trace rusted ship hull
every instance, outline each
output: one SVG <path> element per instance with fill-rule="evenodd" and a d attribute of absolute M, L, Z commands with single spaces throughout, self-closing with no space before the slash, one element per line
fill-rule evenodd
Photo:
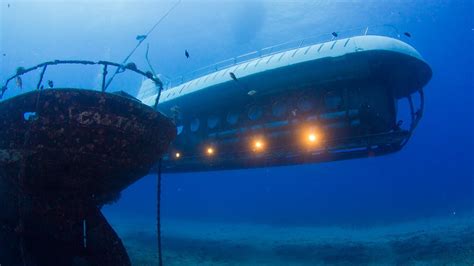
<path fill-rule="evenodd" d="M 66 265 L 86 263 L 85 265 L 129 265 L 129 260 L 120 240 L 100 212 L 100 207 L 105 203 L 116 200 L 122 190 L 149 172 L 152 165 L 158 161 L 176 135 L 176 128 L 169 119 L 133 98 L 108 93 L 78 89 L 50 89 L 23 94 L 0 103 L 0 200 L 2 204 L 0 214 L 1 229 L 0 234 L 0 263 L 20 264 L 47 265 L 54 261 Z"/>

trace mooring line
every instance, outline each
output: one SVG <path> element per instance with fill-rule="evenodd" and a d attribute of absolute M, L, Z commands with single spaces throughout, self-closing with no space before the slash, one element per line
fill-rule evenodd
<path fill-rule="evenodd" d="M 158 258 L 159 266 L 163 265 L 162 253 L 161 240 L 161 177 L 162 159 L 160 159 L 158 164 L 157 177 L 157 240 Z"/>

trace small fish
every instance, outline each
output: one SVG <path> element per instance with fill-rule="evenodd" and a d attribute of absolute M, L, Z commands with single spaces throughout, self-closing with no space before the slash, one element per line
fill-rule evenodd
<path fill-rule="evenodd" d="M 410 38 L 411 38 L 411 33 L 407 32 L 404 32 L 404 35 Z"/>
<path fill-rule="evenodd" d="M 236 75 L 232 72 L 229 73 L 229 74 L 231 78 L 235 81 L 237 81 L 237 79 Z"/>
<path fill-rule="evenodd" d="M 252 96 L 256 94 L 258 92 L 254 90 L 250 90 L 250 92 L 249 90 L 247 94 L 250 96 Z"/>
<path fill-rule="evenodd" d="M 332 32 L 332 36 L 335 38 L 339 37 L 337 36 L 339 35 L 335 32 Z"/>
<path fill-rule="evenodd" d="M 6 53 L 3 53 L 3 56 L 6 56 Z"/>
<path fill-rule="evenodd" d="M 22 89 L 23 85 L 22 80 L 20 76 L 17 76 L 16 79 L 16 84 L 18 88 Z"/>
<path fill-rule="evenodd" d="M 189 52 L 186 50 L 185 49 L 185 54 L 186 58 L 189 58 L 190 56 Z"/>
<path fill-rule="evenodd" d="M 7 7 L 10 8 L 10 3 L 9 4 L 8 2 Z"/>
<path fill-rule="evenodd" d="M 54 86 L 54 84 L 52 80 L 48 80 L 48 84 L 49 88 L 53 88 Z"/>
<path fill-rule="evenodd" d="M 137 35 L 136 38 L 136 40 L 141 41 L 145 40 L 147 36 L 148 35 Z"/>

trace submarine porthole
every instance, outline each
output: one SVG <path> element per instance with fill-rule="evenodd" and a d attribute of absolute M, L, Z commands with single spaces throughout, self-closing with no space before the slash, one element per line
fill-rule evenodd
<path fill-rule="evenodd" d="M 196 117 L 192 119 L 190 125 L 190 129 L 192 132 L 196 132 L 199 128 L 200 126 L 200 122 L 199 118 Z"/>
<path fill-rule="evenodd" d="M 313 106 L 312 105 L 311 100 L 304 96 L 300 98 L 297 103 L 297 106 L 300 111 L 306 112 L 311 110 Z"/>
<path fill-rule="evenodd" d="M 273 104 L 272 111 L 273 116 L 277 117 L 281 117 L 284 116 L 287 111 L 287 105 L 283 102 L 276 102 Z"/>
<path fill-rule="evenodd" d="M 176 127 L 177 131 L 177 135 L 179 135 L 183 132 L 184 126 L 182 125 L 180 125 Z"/>
<path fill-rule="evenodd" d="M 227 114 L 226 121 L 231 125 L 233 125 L 237 123 L 239 118 L 239 114 L 235 112 L 232 111 Z"/>
<path fill-rule="evenodd" d="M 255 106 L 250 107 L 248 113 L 248 118 L 251 120 L 256 120 L 262 117 L 263 112 L 261 107 L 255 105 Z"/>
<path fill-rule="evenodd" d="M 207 123 L 209 129 L 213 129 L 217 127 L 220 121 L 219 117 L 214 115 L 213 115 L 208 118 Z"/>

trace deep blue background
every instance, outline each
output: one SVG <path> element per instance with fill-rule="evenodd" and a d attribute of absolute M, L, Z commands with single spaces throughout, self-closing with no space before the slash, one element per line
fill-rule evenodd
<path fill-rule="evenodd" d="M 352 28 L 363 28 L 369 25 L 390 24 L 413 35 L 411 39 L 402 36 L 403 40 L 414 46 L 432 67 L 434 76 L 426 88 L 426 109 L 422 120 L 409 144 L 398 153 L 384 157 L 311 165 L 235 171 L 185 174 L 168 174 L 163 176 L 163 216 L 171 218 L 294 224 L 380 224 L 434 216 L 451 217 L 472 213 L 474 204 L 473 163 L 473 37 L 474 33 L 472 1 L 392 1 L 361 3 L 322 1 L 184 1 L 172 15 L 164 21 L 148 40 L 152 61 L 159 72 L 174 77 L 200 67 L 247 52 L 293 39 Z M 6 8 L 6 0 L 1 5 L 1 27 L 0 50 L 7 55 L 1 57 L 0 76 L 3 80 L 15 71 L 16 66 L 30 66 L 44 60 L 78 58 L 121 61 L 135 44 L 135 35 L 144 33 L 173 3 L 169 1 L 90 1 L 83 4 L 35 1 L 10 1 L 12 7 Z M 127 189 L 118 203 L 105 209 L 107 213 L 118 212 L 154 218 L 156 203 L 156 177 L 148 176 Z M 67 73 L 52 74 L 68 83 L 73 76 L 76 84 L 91 84 L 99 71 L 77 72 L 72 69 Z M 140 81 L 135 79 L 123 80 L 116 84 L 116 88 L 128 88 L 134 93 Z M 146 69 L 143 46 L 131 60 Z M 184 48 L 192 54 L 188 61 L 183 55 Z"/>

